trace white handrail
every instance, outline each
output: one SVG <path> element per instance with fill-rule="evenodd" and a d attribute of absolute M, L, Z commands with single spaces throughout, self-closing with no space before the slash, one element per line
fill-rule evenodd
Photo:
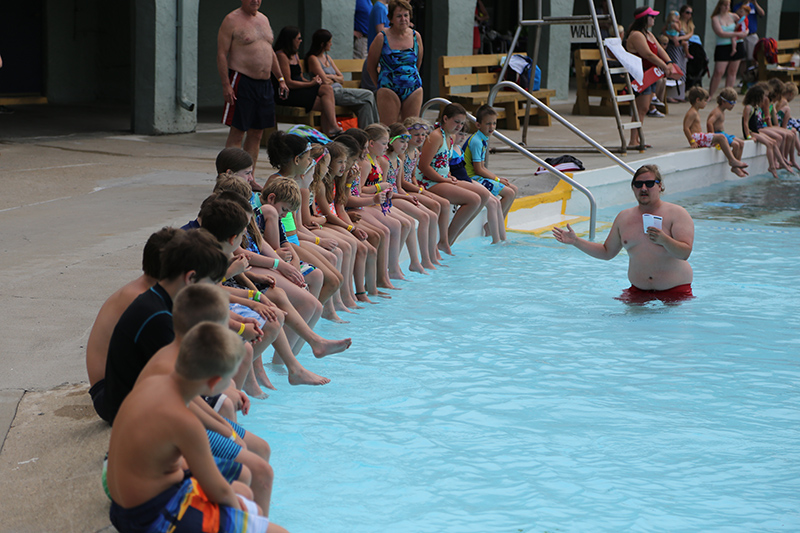
<path fill-rule="evenodd" d="M 587 197 L 590 205 L 590 221 L 589 240 L 594 240 L 597 214 L 597 206 L 596 201 L 591 192 L 584 186 L 518 144 L 498 131 L 494 131 L 493 135 L 507 145 L 535 162 L 568 183 L 581 192 Z M 420 113 L 422 115 L 432 106 L 437 104 L 444 105 L 448 105 L 452 103 L 444 98 L 439 97 L 428 100 L 422 107 Z M 476 118 L 471 114 L 467 112 L 467 117 L 473 122 L 477 124 Z"/>
<path fill-rule="evenodd" d="M 562 124 L 599 151 L 611 159 L 619 166 L 628 172 L 632 175 L 636 172 L 632 167 L 613 154 L 603 146 L 595 141 L 534 96 L 517 84 L 509 81 L 501 81 L 490 90 L 488 98 L 488 105 L 492 106 L 499 90 L 505 87 L 510 88 L 518 92 L 534 103 L 543 111 Z"/>

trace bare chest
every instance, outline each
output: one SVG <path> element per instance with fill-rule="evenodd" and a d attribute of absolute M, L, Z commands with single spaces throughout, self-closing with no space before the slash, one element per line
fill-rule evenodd
<path fill-rule="evenodd" d="M 233 31 L 233 41 L 235 45 L 244 46 L 261 43 L 272 44 L 274 37 L 272 30 L 269 24 L 266 20 L 262 20 L 256 19 L 256 20 L 241 24 Z"/>

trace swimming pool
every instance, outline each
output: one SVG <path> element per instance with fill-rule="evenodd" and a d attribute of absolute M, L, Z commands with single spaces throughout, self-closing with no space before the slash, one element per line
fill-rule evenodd
<path fill-rule="evenodd" d="M 292 388 L 277 375 L 273 381 L 281 388 L 240 421 L 271 443 L 276 477 L 271 518 L 294 532 L 459 532 L 797 530 L 800 525 L 800 403 L 798 399 L 800 332 L 800 200 L 797 177 L 775 180 L 757 177 L 696 192 L 690 197 L 664 197 L 688 207 L 696 222 L 694 299 L 674 307 L 656 303 L 634 308 L 612 299 L 627 287 L 625 256 L 604 263 L 548 240 L 514 234 L 506 245 L 493 247 L 473 239 L 459 245 L 448 269 L 404 283 L 394 299 L 351 316 L 351 325 L 320 324 L 323 336 L 353 335 L 350 352 L 315 362 L 305 348 L 300 361 L 334 381 L 323 388 Z M 619 209 L 602 211 L 600 220 L 611 220 Z"/>

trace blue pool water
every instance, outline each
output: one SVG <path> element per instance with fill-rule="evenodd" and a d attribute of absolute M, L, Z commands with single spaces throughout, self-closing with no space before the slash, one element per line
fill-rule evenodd
<path fill-rule="evenodd" d="M 373 532 L 738 531 L 800 530 L 800 401 L 798 397 L 800 332 L 800 199 L 796 192 L 800 180 L 755 178 L 672 199 L 687 206 L 697 222 L 693 256 L 695 299 L 674 307 L 656 303 L 634 308 L 613 299 L 627 286 L 625 255 L 604 263 L 550 240 L 514 235 L 505 246 L 492 247 L 475 239 L 459 245 L 447 268 L 426 277 L 415 275 L 392 300 L 361 311 L 349 325 L 320 324 L 318 331 L 328 337 L 352 335 L 354 345 L 347 353 L 316 362 L 305 348 L 300 361 L 334 381 L 325 387 L 292 388 L 271 370 L 279 390 L 240 421 L 271 443 L 276 476 L 271 518 L 294 532 Z M 619 209 L 601 212 L 601 220 L 610 221 Z"/>

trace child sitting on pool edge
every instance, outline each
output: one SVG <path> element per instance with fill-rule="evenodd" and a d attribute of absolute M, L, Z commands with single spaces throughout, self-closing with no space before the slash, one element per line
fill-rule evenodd
<path fill-rule="evenodd" d="M 725 112 L 733 109 L 737 101 L 737 93 L 732 87 L 725 87 L 716 98 L 718 106 L 712 110 L 707 119 L 706 125 L 708 133 L 714 133 L 724 135 L 731 147 L 732 153 L 735 159 L 741 160 L 744 144 L 744 140 L 727 133 L 724 130 Z"/>
<path fill-rule="evenodd" d="M 687 98 L 691 106 L 685 115 L 683 125 L 684 133 L 689 143 L 691 148 L 719 146 L 725 155 L 731 167 L 731 171 L 739 177 L 744 177 L 748 175 L 744 169 L 748 166 L 734 157 L 727 139 L 723 134 L 702 133 L 699 110 L 704 109 L 709 99 L 709 94 L 707 90 L 696 85 L 687 93 Z"/>
<path fill-rule="evenodd" d="M 222 325 L 204 322 L 192 328 L 183 339 L 174 371 L 167 375 L 154 376 L 137 384 L 123 403 L 115 420 L 110 439 L 108 463 L 108 485 L 112 500 L 110 515 L 112 523 L 120 532 L 139 531 L 143 524 L 152 531 L 166 531 L 179 523 L 187 529 L 201 531 L 204 520 L 214 515 L 219 521 L 219 531 L 253 531 L 278 533 L 286 531 L 262 516 L 246 483 L 250 473 L 234 461 L 216 461 L 211 453 L 203 426 L 186 405 L 199 394 L 214 395 L 225 388 L 241 362 L 245 349 L 239 337 Z"/>

